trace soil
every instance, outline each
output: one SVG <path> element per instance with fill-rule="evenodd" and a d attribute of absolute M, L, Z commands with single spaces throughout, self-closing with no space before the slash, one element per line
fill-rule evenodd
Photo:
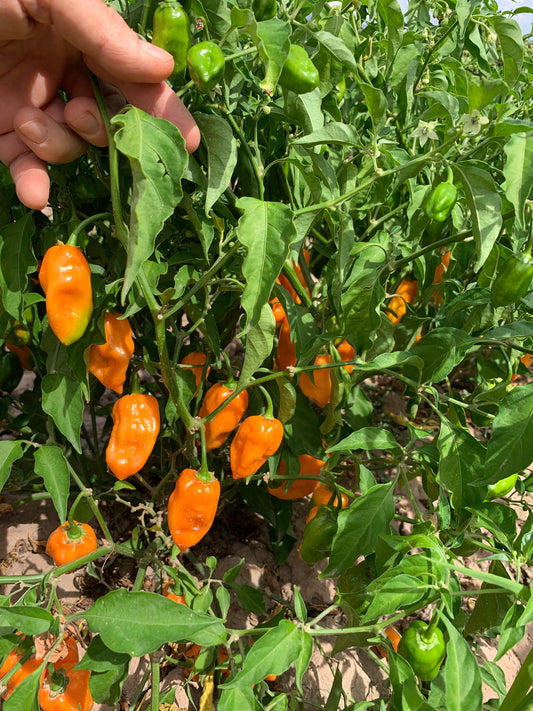
<path fill-rule="evenodd" d="M 334 581 L 318 579 L 318 574 L 324 566 L 319 564 L 311 569 L 301 560 L 295 547 L 282 565 L 277 563 L 270 546 L 267 525 L 261 517 L 250 510 L 234 510 L 230 507 L 222 511 L 210 533 L 193 551 L 199 561 L 214 555 L 218 562 L 213 577 L 218 578 L 241 560 L 246 560 L 237 582 L 253 585 L 265 593 L 268 614 L 276 613 L 280 600 L 292 603 L 294 599 L 294 586 L 298 588 L 307 606 L 309 616 L 315 616 L 331 604 L 334 597 Z M 307 710 L 324 708 L 337 668 L 342 675 L 343 690 L 347 700 L 358 702 L 389 696 L 386 660 L 381 660 L 372 650 L 351 648 L 333 657 L 332 653 L 335 637 L 320 638 L 320 646 L 315 645 L 311 663 L 303 681 Z M 57 524 L 57 516 L 49 500 L 32 501 L 18 506 L 15 497 L 7 495 L 0 504 L 0 571 L 2 575 L 39 573 L 50 570 L 51 562 L 44 550 L 47 537 Z M 97 597 L 120 585 L 131 586 L 134 573 L 122 558 L 109 562 L 106 577 L 99 580 L 92 578 L 83 570 L 62 576 L 58 582 L 58 595 L 65 613 L 87 609 Z M 186 684 L 183 669 L 171 664 L 162 664 L 162 690 L 176 688 L 174 711 L 198 709 L 202 689 L 199 681 Z M 525 638 L 499 661 L 510 686 L 533 643 L 533 626 L 529 626 Z M 120 702 L 113 709 L 127 711 L 148 664 L 147 659 L 133 659 Z M 228 626 L 239 628 L 253 627 L 259 620 L 236 604 L 230 610 Z M 383 410 L 398 424 L 405 415 L 402 400 L 389 391 Z M 301 536 L 305 523 L 308 501 L 294 501 L 292 525 L 298 540 Z M 294 673 L 290 670 L 270 684 L 273 689 L 282 691 L 295 689 Z M 324 627 L 341 628 L 346 624 L 342 609 L 338 608 L 322 621 Z M 480 655 L 490 660 L 495 656 L 497 644 L 495 640 L 484 640 L 478 650 Z M 112 518 L 117 527 L 129 528 L 133 521 L 117 510 Z M 407 513 L 411 505 L 405 492 L 399 491 L 397 505 Z M 422 508 L 426 495 L 414 480 L 413 494 Z M 156 589 L 156 577 L 148 572 L 144 589 Z M 479 559 L 466 561 L 468 566 L 486 569 L 488 564 Z M 175 645 L 166 652 L 179 657 L 184 653 L 183 645 Z M 110 706 L 95 704 L 94 711 L 109 711 Z M 490 699 L 494 693 L 486 687 L 485 696 Z M 525 513 L 517 506 L 517 511 L 524 521 Z M 466 583 L 473 587 L 478 584 L 470 579 Z M 5 595 L 10 590 L 5 586 L 0 592 Z M 144 708 L 148 708 L 149 688 Z M 524 574 L 532 576 L 529 568 Z"/>

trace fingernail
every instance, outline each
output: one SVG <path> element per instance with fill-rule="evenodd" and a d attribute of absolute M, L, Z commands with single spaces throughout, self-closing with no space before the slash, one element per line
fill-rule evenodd
<path fill-rule="evenodd" d="M 48 136 L 48 132 L 46 127 L 41 121 L 34 119 L 21 124 L 18 128 L 18 132 L 22 134 L 23 137 L 34 143 L 40 144 L 45 142 Z"/>
<path fill-rule="evenodd" d="M 77 131 L 82 134 L 87 135 L 92 135 L 97 133 L 100 128 L 100 124 L 98 120 L 92 113 L 87 111 L 76 118 L 75 126 Z"/>

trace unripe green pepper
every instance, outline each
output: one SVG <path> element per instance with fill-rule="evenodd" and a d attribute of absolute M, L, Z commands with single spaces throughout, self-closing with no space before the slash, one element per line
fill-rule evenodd
<path fill-rule="evenodd" d="M 498 273 L 492 284 L 491 291 L 491 299 L 494 306 L 505 306 L 510 305 L 518 301 L 528 293 L 531 282 L 533 278 L 533 262 L 531 256 L 526 254 L 512 254 L 504 263 L 502 269 Z"/>
<path fill-rule="evenodd" d="M 300 557 L 310 566 L 329 555 L 333 538 L 337 530 L 337 512 L 328 506 L 320 506 L 315 516 L 307 523 L 299 550 Z"/>
<path fill-rule="evenodd" d="M 160 2 L 154 13 L 153 26 L 152 44 L 166 50 L 173 56 L 175 64 L 173 76 L 184 72 L 187 66 L 187 53 L 191 44 L 190 20 L 182 5 L 174 0 L 165 0 Z"/>
<path fill-rule="evenodd" d="M 291 44 L 288 55 L 285 61 L 279 80 L 279 84 L 283 87 L 293 91 L 298 94 L 302 94 L 307 93 L 315 89 L 319 83 L 319 75 L 318 71 L 309 57 L 305 49 L 301 46 Z"/>
<path fill-rule="evenodd" d="M 448 218 L 457 199 L 457 189 L 453 183 L 449 182 L 441 182 L 432 190 L 424 205 L 424 209 L 428 217 L 438 222 L 443 222 Z"/>
<path fill-rule="evenodd" d="M 398 653 L 408 661 L 416 675 L 423 681 L 431 681 L 436 677 L 444 659 L 446 647 L 442 631 L 436 626 L 427 624 L 421 620 L 414 620 L 402 636 L 398 646 Z"/>
<path fill-rule="evenodd" d="M 518 474 L 513 474 L 499 480 L 493 484 L 489 485 L 487 495 L 485 500 L 488 501 L 505 496 L 513 490 L 516 484 L 518 478 Z"/>
<path fill-rule="evenodd" d="M 21 380 L 23 373 L 23 369 L 16 354 L 11 352 L 2 351 L 0 359 L 0 390 L 9 393 L 15 389 Z"/>
<path fill-rule="evenodd" d="M 224 74 L 225 66 L 225 60 L 222 52 L 219 46 L 215 43 L 211 41 L 204 41 L 194 45 L 188 50 L 186 59 L 190 76 L 199 90 L 204 93 L 208 93 L 216 84 L 220 82 Z"/>
<path fill-rule="evenodd" d="M 252 10 L 255 17 L 257 21 L 265 21 L 271 19 L 276 16 L 277 12 L 277 0 L 252 0 Z"/>

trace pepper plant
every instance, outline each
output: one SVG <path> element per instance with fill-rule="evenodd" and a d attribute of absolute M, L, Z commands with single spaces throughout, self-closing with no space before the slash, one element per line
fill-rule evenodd
<path fill-rule="evenodd" d="M 0 172 L 1 408 L 0 487 L 15 508 L 41 497 L 51 499 L 58 517 L 49 527 L 92 525 L 97 546 L 42 573 L 0 576 L 0 682 L 5 711 L 32 709 L 58 680 L 46 670 L 68 627 L 84 642 L 79 664 L 94 701 L 118 708 L 132 658 L 149 656 L 148 668 L 130 707 L 158 709 L 174 701 L 176 686 L 161 692 L 161 669 L 184 667 L 183 690 L 202 685 L 202 707 L 228 711 L 302 709 L 312 702 L 326 709 L 524 711 L 533 704 L 532 650 L 515 679 L 505 679 L 497 662 L 523 639 L 533 603 L 524 571 L 532 559 L 533 384 L 528 368 L 533 355 L 532 222 L 533 151 L 532 48 L 515 18 L 529 9 L 500 12 L 489 0 L 412 0 L 404 12 L 395 0 L 348 2 L 191 0 L 178 9 L 171 1 L 109 2 L 139 34 L 176 52 L 172 86 L 191 109 L 202 132 L 202 146 L 190 157 L 178 128 L 130 106 L 108 117 L 97 80 L 93 79 L 110 144 L 67 165 L 50 167 L 53 191 L 45 214 L 20 206 L 7 170 Z M 245 560 L 219 576 L 210 549 L 219 516 L 246 510 L 264 518 L 278 565 L 298 547 L 311 575 L 334 582 L 335 595 L 319 613 L 297 587 L 292 600 L 274 599 L 265 586 L 237 583 Z M 114 580 L 83 609 L 67 609 L 56 592 L 60 576 L 77 569 L 104 581 L 111 560 L 130 564 L 128 584 Z M 358 648 L 391 682 L 381 699 L 354 698 L 336 665 Z M 325 636 L 334 637 L 332 686 L 325 698 L 310 700 L 304 678 L 314 650 Z M 47 256 L 62 245 L 78 258 L 72 295 L 60 268 L 52 278 Z M 291 523 L 294 502 L 321 489 L 300 541 Z M 132 332 L 134 345 L 113 345 L 108 313 Z M 258 417 L 280 424 L 273 442 L 268 428 L 254 430 L 249 452 L 243 436 Z M 393 417 L 384 405 L 383 390 L 401 393 L 406 411 Z M 239 629 L 228 617 L 235 606 L 254 613 L 257 625 Z M 495 662 L 484 657 L 480 643 L 490 638 L 497 647 Z M 389 641 L 393 624 L 405 641 Z M 179 603 L 163 594 L 169 587 L 179 594 Z M 255 450 L 253 466 L 242 463 Z"/>

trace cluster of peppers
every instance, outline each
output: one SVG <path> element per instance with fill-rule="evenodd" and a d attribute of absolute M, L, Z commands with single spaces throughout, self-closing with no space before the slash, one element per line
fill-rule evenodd
<path fill-rule="evenodd" d="M 163 0 L 155 9 L 153 21 L 152 43 L 168 51 L 174 59 L 173 78 L 183 76 L 188 68 L 190 78 L 201 93 L 209 93 L 222 79 L 225 69 L 225 58 L 220 46 L 211 40 L 207 40 L 192 44 L 190 21 L 189 17 L 182 5 L 174 0 Z M 279 85 L 298 94 L 312 91 L 319 85 L 319 73 L 303 46 L 291 44 L 279 80 Z M 265 21 L 271 19 L 277 14 L 277 0 L 254 0 L 252 8 L 257 21 Z"/>

